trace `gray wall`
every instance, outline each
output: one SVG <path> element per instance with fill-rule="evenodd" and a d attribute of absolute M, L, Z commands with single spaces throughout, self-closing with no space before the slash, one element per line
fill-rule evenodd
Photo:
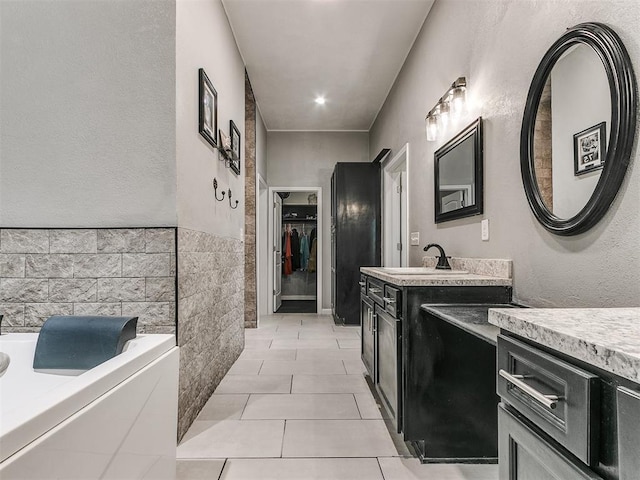
<path fill-rule="evenodd" d="M 267 131 L 258 107 L 256 114 L 256 170 L 257 174 L 261 175 L 264 180 L 267 181 Z"/>
<path fill-rule="evenodd" d="M 321 187 L 323 200 L 323 230 L 322 234 L 323 262 L 322 268 L 323 282 L 323 292 L 322 307 L 328 309 L 330 305 L 330 180 L 336 162 L 369 162 L 368 137 L 367 132 L 267 132 L 267 170 L 270 187 Z"/>
<path fill-rule="evenodd" d="M 2 0 L 0 8 L 0 225 L 7 227 L 103 227 L 176 225 L 175 140 L 175 2 L 171 0 L 93 1 L 22 1 Z"/>
<path fill-rule="evenodd" d="M 389 146 L 396 152 L 406 141 L 411 144 L 410 229 L 421 233 L 422 246 L 410 248 L 410 264 L 420 265 L 423 244 L 434 241 L 442 244 L 450 255 L 462 257 L 510 258 L 514 261 L 515 296 L 518 300 L 536 306 L 577 306 L 590 307 L 637 306 L 640 298 L 640 256 L 638 252 L 640 233 L 640 161 L 636 146 L 633 161 L 619 195 L 604 219 L 588 233 L 568 238 L 551 235 L 538 224 L 528 206 L 521 182 L 519 160 L 519 135 L 526 96 L 534 71 L 547 49 L 570 26 L 587 21 L 601 21 L 613 27 L 627 46 L 636 72 L 640 72 L 640 33 L 637 28 L 640 5 L 636 0 L 588 2 L 573 0 L 546 2 L 522 1 L 437 0 L 370 133 L 370 152 Z M 434 225 L 433 200 L 433 152 L 479 114 L 485 119 L 485 215 Z M 455 78 L 465 75 L 469 83 L 469 112 L 436 142 L 426 142 L 424 117 Z M 480 220 L 490 218 L 490 241 L 482 243 Z"/>
<path fill-rule="evenodd" d="M 230 26 L 220 0 L 176 0 L 176 137 L 178 236 L 178 342 L 180 346 L 179 437 L 183 435 L 244 347 L 244 257 L 243 236 L 245 206 L 244 189 L 245 71 Z M 229 134 L 229 120 L 233 119 L 241 134 L 241 174 L 236 176 L 198 132 L 198 70 L 204 68 L 218 95 L 218 128 Z M 218 180 L 219 192 L 231 189 L 234 201 L 239 200 L 238 208 L 232 210 L 227 196 L 220 202 L 215 200 L 212 185 L 214 176 Z"/>
<path fill-rule="evenodd" d="M 240 240 L 244 222 L 244 176 L 245 78 L 244 65 L 220 0 L 178 0 L 176 18 L 176 105 L 177 155 L 178 225 L 185 228 Z M 198 68 L 204 68 L 218 95 L 218 127 L 229 136 L 231 119 L 241 132 L 241 172 L 238 176 L 225 166 L 225 162 L 198 132 Z M 215 201 L 212 183 L 214 176 L 223 192 L 232 189 L 233 199 L 240 200 L 238 208 L 232 210 L 227 199 L 221 202 Z"/>

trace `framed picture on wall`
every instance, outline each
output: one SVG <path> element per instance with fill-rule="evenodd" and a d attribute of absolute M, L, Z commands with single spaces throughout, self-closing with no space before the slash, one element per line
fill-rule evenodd
<path fill-rule="evenodd" d="M 576 176 L 597 170 L 602 169 L 604 165 L 606 153 L 606 122 L 602 122 L 578 133 L 574 135 L 574 171 Z"/>
<path fill-rule="evenodd" d="M 240 174 L 241 141 L 241 137 L 240 132 L 233 120 L 230 120 L 231 149 L 230 162 L 230 167 L 236 174 Z"/>
<path fill-rule="evenodd" d="M 217 148 L 217 134 L 218 130 L 217 119 L 217 93 L 205 72 L 203 68 L 199 68 L 199 132 L 213 148 Z"/>

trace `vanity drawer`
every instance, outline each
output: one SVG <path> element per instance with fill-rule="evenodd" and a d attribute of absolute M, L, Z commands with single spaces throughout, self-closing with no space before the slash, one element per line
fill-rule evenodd
<path fill-rule="evenodd" d="M 361 273 L 359 282 L 360 290 L 361 294 L 362 294 L 366 295 L 367 279 L 366 275 L 362 274 Z"/>
<path fill-rule="evenodd" d="M 597 464 L 600 420 L 600 380 L 597 376 L 522 342 L 499 334 L 498 339 L 498 367 L 497 389 L 504 402 L 509 404 L 521 413 L 530 421 L 558 442 L 585 463 L 592 466 Z"/>
<path fill-rule="evenodd" d="M 367 278 L 367 296 L 372 299 L 376 303 L 383 307 L 385 306 L 383 298 L 384 288 L 384 284 L 380 281 L 371 278 Z"/>
<path fill-rule="evenodd" d="M 385 304 L 385 310 L 389 313 L 395 318 L 400 317 L 401 307 L 401 290 L 393 287 L 389 285 L 384 285 L 384 293 L 383 300 Z"/>

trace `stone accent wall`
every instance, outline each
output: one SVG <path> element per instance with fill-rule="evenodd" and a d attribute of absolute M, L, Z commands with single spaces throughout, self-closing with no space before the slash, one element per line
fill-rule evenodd
<path fill-rule="evenodd" d="M 179 227 L 178 232 L 178 343 L 180 347 L 180 371 L 178 437 L 182 437 L 231 366 L 240 354 L 244 346 L 244 252 L 241 240 L 220 237 Z"/>
<path fill-rule="evenodd" d="M 175 228 L 128 228 L 124 229 L 0 229 L 0 314 L 4 314 L 2 332 L 36 332 L 50 315 L 112 315 L 139 316 L 138 333 L 175 333 L 176 317 L 176 295 Z"/>
<path fill-rule="evenodd" d="M 551 79 L 549 76 L 542 93 L 536 117 L 534 139 L 534 167 L 536 178 L 538 184 L 542 199 L 549 210 L 553 212 L 552 147 L 552 118 L 551 111 L 552 107 L 551 86 Z"/>
<path fill-rule="evenodd" d="M 245 71 L 245 233 L 244 251 L 245 257 L 245 311 L 244 315 L 246 328 L 257 328 L 257 271 L 256 248 L 256 103 L 248 76 Z"/>

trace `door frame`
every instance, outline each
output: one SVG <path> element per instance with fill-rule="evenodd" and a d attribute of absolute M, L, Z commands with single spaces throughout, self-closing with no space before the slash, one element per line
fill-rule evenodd
<path fill-rule="evenodd" d="M 388 266 L 385 262 L 387 255 L 388 240 L 387 234 L 390 230 L 386 225 L 391 215 L 390 206 L 385 200 L 387 196 L 387 190 L 396 184 L 391 180 L 392 174 L 402 170 L 404 172 L 405 181 L 403 185 L 403 194 L 406 195 L 406 213 L 402 216 L 401 221 L 404 220 L 404 229 L 403 248 L 401 253 L 401 257 L 403 266 L 408 266 L 410 241 L 409 223 L 410 201 L 409 179 L 410 177 L 410 147 L 408 142 L 390 160 L 383 162 L 382 169 L 382 179 L 383 205 L 382 226 L 383 236 L 382 240 L 383 258 L 383 265 Z"/>
<path fill-rule="evenodd" d="M 268 213 L 270 206 L 268 190 L 268 185 L 260 173 L 256 172 L 256 232 L 256 274 L 257 296 L 257 305 L 258 323 L 261 315 L 269 314 L 268 305 L 267 303 L 267 312 L 260 308 L 265 299 L 265 295 L 269 294 L 268 287 L 265 283 L 261 283 L 261 279 L 269 272 L 268 266 L 271 258 L 267 239 L 268 231 L 268 215 L 267 216 L 267 223 L 264 228 L 260 219 L 261 207 L 266 207 Z M 263 200 L 260 198 L 264 191 L 266 194 Z M 261 204 L 266 201 L 266 205 Z"/>
<path fill-rule="evenodd" d="M 322 187 L 290 187 L 285 186 L 275 187 L 270 186 L 268 198 L 269 204 L 268 241 L 269 241 L 268 250 L 271 255 L 273 253 L 274 245 L 274 240 L 273 224 L 274 220 L 273 209 L 273 200 L 276 192 L 286 191 L 291 192 L 312 192 L 317 194 L 317 233 L 316 237 L 317 241 L 317 252 L 316 269 L 317 275 L 316 279 L 317 287 L 316 293 L 317 313 L 321 315 L 323 300 L 322 294 L 323 290 L 323 238 L 324 233 L 323 218 Z M 269 261 L 268 284 L 268 311 L 273 315 L 273 308 L 274 268 L 273 261 Z"/>

